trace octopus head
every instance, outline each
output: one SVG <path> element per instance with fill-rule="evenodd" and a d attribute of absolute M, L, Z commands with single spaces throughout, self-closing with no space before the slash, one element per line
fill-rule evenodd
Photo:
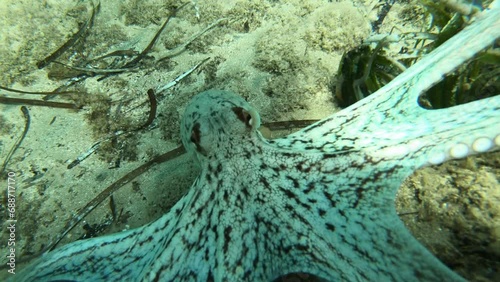
<path fill-rule="evenodd" d="M 205 158 L 227 149 L 229 147 L 233 146 L 235 142 L 243 142 L 243 139 L 248 138 L 257 131 L 260 125 L 260 117 L 257 111 L 253 108 L 241 97 L 229 91 L 215 90 L 210 90 L 201 93 L 195 96 L 185 110 L 181 123 L 181 134 L 183 145 L 189 153 L 194 153 L 200 161 Z"/>

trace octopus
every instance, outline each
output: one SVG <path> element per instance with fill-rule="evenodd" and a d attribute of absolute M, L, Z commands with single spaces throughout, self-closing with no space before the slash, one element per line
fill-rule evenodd
<path fill-rule="evenodd" d="M 239 96 L 229 91 L 209 90 L 196 95 L 185 110 L 181 125 L 182 143 L 198 163 L 202 171 L 186 195 L 166 214 L 148 225 L 116 234 L 74 242 L 42 256 L 14 277 L 16 281 L 268 281 L 292 273 L 306 273 L 327 281 L 460 281 L 464 280 L 436 258 L 411 235 L 397 215 L 394 204 L 396 194 L 403 181 L 418 168 L 497 149 L 500 145 L 500 97 L 496 96 L 445 109 L 427 110 L 418 105 L 418 97 L 428 88 L 500 37 L 500 4 L 496 1 L 489 10 L 482 12 L 472 24 L 374 94 L 341 111 L 286 137 L 268 140 L 259 133 L 260 119 L 257 110 Z"/>

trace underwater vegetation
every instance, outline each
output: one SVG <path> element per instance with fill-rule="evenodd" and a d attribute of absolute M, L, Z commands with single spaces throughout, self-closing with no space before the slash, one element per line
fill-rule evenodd
<path fill-rule="evenodd" d="M 332 90 L 340 106 L 347 107 L 373 93 L 385 85 L 424 56 L 434 50 L 465 27 L 468 23 L 473 12 L 483 8 L 475 6 L 469 10 L 464 11 L 455 6 L 449 7 L 445 3 L 455 1 L 434 1 L 420 0 L 429 23 L 425 29 L 419 32 L 411 32 L 400 34 L 395 29 L 393 34 L 373 34 L 359 46 L 345 53 L 342 58 L 336 78 L 332 84 Z M 496 44 L 481 53 L 473 60 L 465 64 L 432 87 L 421 97 L 419 102 L 424 108 L 435 109 L 444 108 L 466 103 L 477 99 L 489 97 L 500 93 L 500 47 Z M 394 51 L 393 45 L 402 46 Z"/>

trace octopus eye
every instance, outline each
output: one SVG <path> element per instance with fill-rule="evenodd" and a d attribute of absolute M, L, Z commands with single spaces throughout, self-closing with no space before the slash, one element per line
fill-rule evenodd
<path fill-rule="evenodd" d="M 198 123 L 197 123 L 193 126 L 191 134 L 190 141 L 194 143 L 198 146 L 201 140 L 200 124 Z"/>
<path fill-rule="evenodd" d="M 246 126 L 251 127 L 252 119 L 252 118 L 251 114 L 242 108 L 240 107 L 233 107 L 232 109 L 238 118 L 240 120 L 245 123 Z"/>
<path fill-rule="evenodd" d="M 199 123 L 195 123 L 193 127 L 191 132 L 190 141 L 195 144 L 196 148 L 196 151 L 203 155 L 207 155 L 207 153 L 203 147 L 201 145 L 201 134 L 200 125 Z"/>

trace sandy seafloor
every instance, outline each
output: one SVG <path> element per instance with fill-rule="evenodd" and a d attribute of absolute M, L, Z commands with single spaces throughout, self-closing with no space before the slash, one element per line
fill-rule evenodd
<path fill-rule="evenodd" d="M 154 48 L 138 70 L 117 75 L 101 81 L 93 76 L 74 88 L 87 94 L 55 97 L 52 101 L 75 102 L 85 107 L 80 111 L 32 106 L 28 106 L 31 117 L 31 126 L 25 139 L 8 164 L 7 170 L 16 173 L 16 229 L 17 272 L 24 265 L 18 262 L 28 255 L 37 253 L 63 230 L 64 226 L 76 211 L 116 180 L 147 161 L 180 145 L 179 120 L 185 106 L 192 96 L 204 90 L 215 88 L 236 91 L 259 110 L 264 122 L 284 120 L 319 119 L 339 110 L 329 86 L 335 75 L 342 54 L 356 46 L 371 33 L 370 22 L 377 18 L 372 9 L 378 1 L 325 1 L 317 0 L 265 1 L 198 0 L 186 5 L 169 24 Z M 402 218 L 416 238 L 458 273 L 473 281 L 500 281 L 500 155 L 490 153 L 419 170 L 408 179 L 400 191 L 396 204 Z M 62 71 L 52 65 L 40 70 L 35 64 L 62 45 L 90 15 L 90 1 L 58 1 L 0 0 L 0 85 L 18 89 L 37 91 L 51 91 L 66 82 L 58 78 Z M 179 1 L 139 0 L 110 0 L 102 2 L 101 9 L 87 38 L 60 57 L 60 61 L 74 63 L 118 50 L 130 49 L 141 50 L 147 45 L 167 16 L 170 7 L 179 5 Z M 113 194 L 120 216 L 103 234 L 140 226 L 157 218 L 168 210 L 183 194 L 196 176 L 197 170 L 187 156 L 155 166 Z M 209 61 L 186 79 L 164 93 L 159 99 L 157 116 L 152 127 L 102 146 L 99 151 L 72 169 L 67 168 L 69 163 L 87 150 L 97 141 L 117 130 L 130 130 L 145 122 L 149 110 L 146 91 L 168 82 L 209 56 Z M 4 160 L 25 127 L 20 105 L 0 104 L 0 163 Z M 418 31 L 424 23 L 422 12 L 413 1 L 397 1 L 381 27 L 380 32 L 387 32 L 394 27 L 401 31 Z M 1 280 L 8 274 L 5 266 L 8 242 L 6 200 L 3 192 L 0 212 Z M 227 19 L 191 44 L 178 56 L 159 62 L 172 49 L 220 18 Z M 107 199 L 84 220 L 90 224 L 104 223 L 111 215 Z M 68 234 L 59 246 L 76 240 L 85 232 L 82 223 Z M 1 91 L 2 96 L 40 99 L 40 95 L 24 95 Z M 121 159 L 119 168 L 111 168 L 117 159 Z M 8 186 L 2 178 L 1 191 Z"/>

